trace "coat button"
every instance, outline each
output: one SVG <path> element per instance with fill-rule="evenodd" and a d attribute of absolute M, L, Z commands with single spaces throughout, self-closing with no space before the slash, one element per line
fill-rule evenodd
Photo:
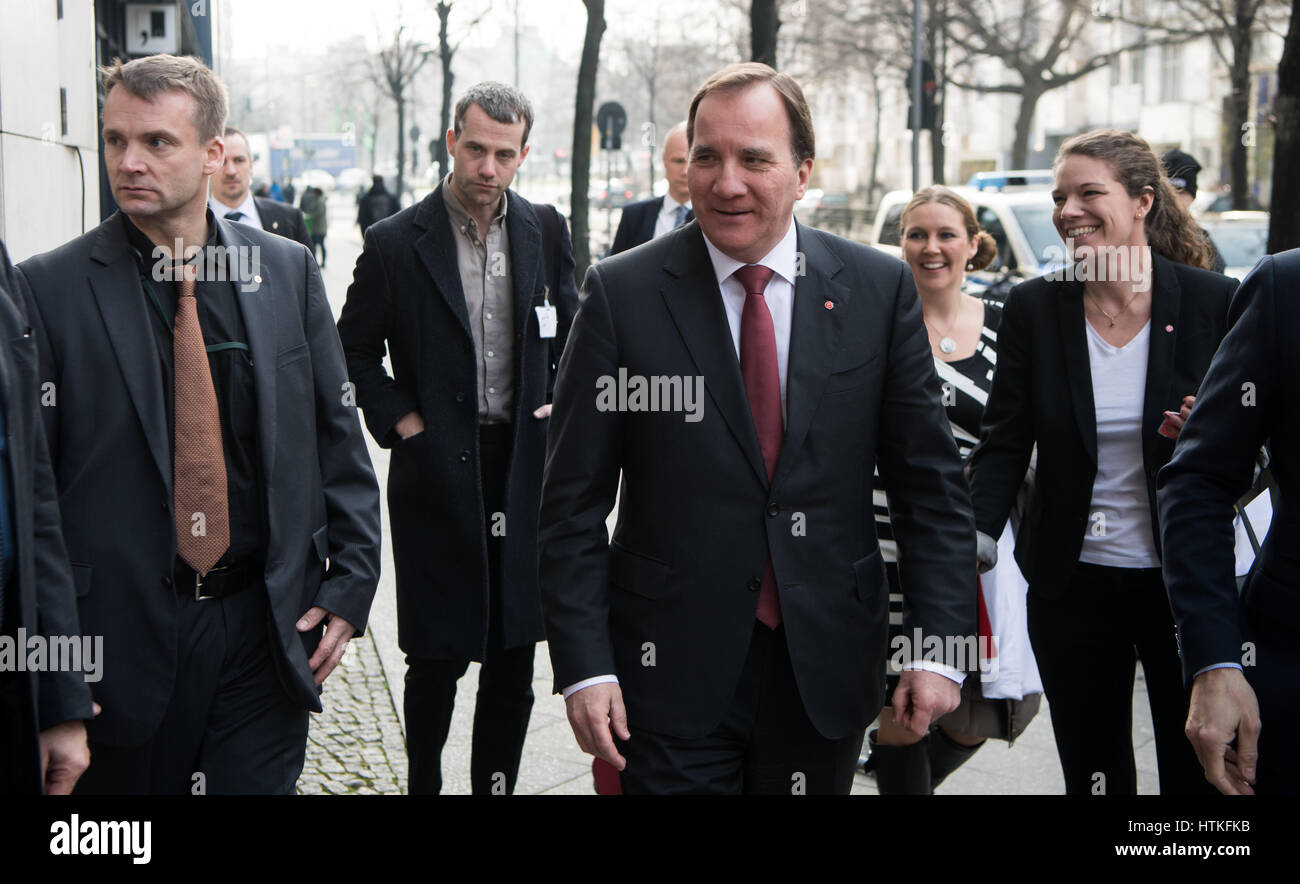
<path fill-rule="evenodd" d="M 170 588 L 173 584 L 173 579 L 170 577 L 163 577 L 162 582 L 163 586 Z"/>
<path fill-rule="evenodd" d="M 767 509 L 767 515 L 770 517 L 775 517 L 779 514 L 780 510 L 779 506 L 775 503 L 770 503 Z"/>
<path fill-rule="evenodd" d="M 463 392 L 457 392 L 455 395 L 455 401 L 459 403 L 464 402 L 466 398 L 466 394 Z"/>
<path fill-rule="evenodd" d="M 747 583 L 746 588 L 752 592 L 758 592 L 761 588 L 761 578 L 753 578 Z"/>
<path fill-rule="evenodd" d="M 459 460 L 463 463 L 469 462 L 470 458 L 470 452 L 467 450 L 462 450 L 459 456 Z"/>

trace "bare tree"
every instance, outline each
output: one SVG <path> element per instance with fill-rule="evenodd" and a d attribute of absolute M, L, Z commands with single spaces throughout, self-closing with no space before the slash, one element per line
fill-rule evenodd
<path fill-rule="evenodd" d="M 448 159 L 445 141 L 445 134 L 451 125 L 452 99 L 454 76 L 452 66 L 454 57 L 464 39 L 470 32 L 489 12 L 491 8 L 490 2 L 472 19 L 462 28 L 460 38 L 452 42 L 449 33 L 449 21 L 455 0 L 439 0 L 434 7 L 439 20 L 439 45 L 438 54 L 441 62 L 442 82 L 442 95 L 439 136 L 435 141 L 436 160 L 438 165 L 440 179 L 444 179 L 448 172 Z"/>
<path fill-rule="evenodd" d="M 1300 167 L 1295 160 L 1300 154 L 1300 1 L 1292 5 L 1289 27 L 1278 71 L 1278 85 L 1275 107 L 1275 129 L 1274 160 L 1268 252 L 1272 254 L 1300 246 Z"/>
<path fill-rule="evenodd" d="M 1019 6 L 983 0 L 977 3 L 949 5 L 947 38 L 964 54 L 951 68 L 982 57 L 995 58 L 1019 77 L 1020 83 L 993 84 L 963 81 L 949 75 L 948 82 L 957 87 L 980 92 L 1018 95 L 1020 100 L 1010 158 L 1012 168 L 1022 168 L 1027 164 L 1029 137 L 1037 102 L 1045 93 L 1064 86 L 1114 62 L 1121 53 L 1145 46 L 1181 42 L 1187 38 L 1166 36 L 1155 39 L 1145 36 L 1130 44 L 1102 52 L 1087 52 L 1082 59 L 1072 63 L 1071 50 L 1088 44 L 1083 35 L 1094 24 L 1091 0 L 1024 0 Z M 1054 19 L 1055 28 L 1047 29 Z"/>
<path fill-rule="evenodd" d="M 427 63 L 433 52 L 421 42 L 404 38 L 405 25 L 398 25 L 390 45 L 371 58 L 370 68 L 372 79 L 387 96 L 392 98 L 396 106 L 397 116 L 397 196 L 399 201 L 404 193 L 405 171 L 405 146 L 406 132 L 405 123 L 406 93 L 419 71 Z"/>
<path fill-rule="evenodd" d="M 591 265 L 588 201 L 591 154 L 591 137 L 600 45 L 606 26 L 604 15 L 605 0 L 583 0 L 587 13 L 587 23 L 576 88 L 571 177 L 571 217 L 576 279 L 581 278 Z"/>
<path fill-rule="evenodd" d="M 1229 160 L 1231 196 L 1234 209 L 1247 209 L 1250 190 L 1248 170 L 1248 148 L 1253 139 L 1250 116 L 1251 70 L 1253 46 L 1258 37 L 1281 19 L 1286 10 L 1286 0 L 1168 0 L 1182 15 L 1174 22 L 1166 15 L 1157 15 L 1151 11 L 1140 17 L 1116 15 L 1115 18 L 1153 33 L 1184 41 L 1208 38 L 1216 54 L 1228 69 L 1230 90 L 1224 127 L 1230 143 Z"/>

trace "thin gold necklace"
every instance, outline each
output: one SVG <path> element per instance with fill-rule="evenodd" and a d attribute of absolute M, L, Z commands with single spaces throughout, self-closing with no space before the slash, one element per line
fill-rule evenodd
<path fill-rule="evenodd" d="M 1110 327 L 1114 327 L 1118 318 L 1125 312 L 1140 292 L 1134 292 L 1119 310 L 1113 315 L 1109 313 L 1102 307 L 1100 302 L 1094 294 L 1087 292 L 1088 296 L 1092 299 L 1095 306 L 1110 322 Z"/>

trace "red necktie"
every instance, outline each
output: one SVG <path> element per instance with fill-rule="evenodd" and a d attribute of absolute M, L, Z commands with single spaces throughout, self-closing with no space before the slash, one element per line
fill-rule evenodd
<path fill-rule="evenodd" d="M 769 480 L 773 478 L 784 435 L 776 341 L 772 318 L 764 298 L 764 291 L 773 274 L 772 269 L 758 265 L 746 265 L 732 274 L 745 289 L 746 297 L 741 319 L 740 346 L 740 368 Z M 765 563 L 756 617 L 772 630 L 781 623 L 779 599 L 770 553 Z"/>

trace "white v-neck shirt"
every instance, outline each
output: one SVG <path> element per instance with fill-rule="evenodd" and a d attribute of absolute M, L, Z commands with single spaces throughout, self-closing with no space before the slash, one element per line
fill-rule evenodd
<path fill-rule="evenodd" d="M 1123 347 L 1113 347 L 1085 320 L 1095 407 L 1097 443 L 1097 470 L 1079 561 L 1092 564 L 1126 568 L 1160 567 L 1161 562 L 1155 546 L 1142 447 L 1142 427 L 1151 327 L 1150 321 Z"/>

